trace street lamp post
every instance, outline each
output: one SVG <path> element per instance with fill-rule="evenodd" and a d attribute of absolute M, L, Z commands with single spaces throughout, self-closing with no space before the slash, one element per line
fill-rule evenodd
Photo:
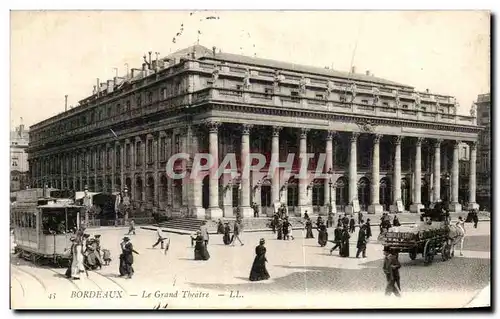
<path fill-rule="evenodd" d="M 332 179 L 333 173 L 331 169 L 328 171 L 329 179 L 329 208 L 328 213 L 331 214 L 332 214 L 333 210 L 332 203 L 332 186 L 333 184 Z"/>

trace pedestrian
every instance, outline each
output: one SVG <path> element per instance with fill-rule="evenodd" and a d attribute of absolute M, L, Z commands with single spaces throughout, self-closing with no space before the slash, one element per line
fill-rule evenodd
<path fill-rule="evenodd" d="M 365 258 L 366 258 L 367 239 L 366 236 L 366 225 L 362 225 L 360 228 L 358 235 L 357 248 L 356 258 L 359 258 L 360 253 L 362 253 L 362 257 Z"/>
<path fill-rule="evenodd" d="M 81 273 L 85 272 L 83 261 L 84 258 L 82 252 L 82 245 L 78 237 L 73 237 L 69 239 L 72 243 L 71 247 L 70 262 L 69 266 L 66 272 L 66 277 L 70 278 L 74 280 L 79 280 Z"/>
<path fill-rule="evenodd" d="M 224 234 L 224 226 L 221 220 L 219 218 L 217 228 L 217 233 L 220 234 Z"/>
<path fill-rule="evenodd" d="M 259 217 L 259 208 L 257 204 L 258 203 L 253 202 L 252 204 L 252 208 L 254 213 L 254 217 Z"/>
<path fill-rule="evenodd" d="M 350 256 L 349 241 L 350 235 L 347 227 L 344 226 L 343 230 L 342 231 L 341 237 L 340 256 L 343 257 L 348 257 Z"/>
<path fill-rule="evenodd" d="M 474 228 L 477 228 L 478 224 L 478 210 L 474 209 L 473 212 L 472 218 L 474 223 Z"/>
<path fill-rule="evenodd" d="M 398 227 L 401 226 L 400 222 L 396 214 L 393 219 L 393 225 L 394 227 Z"/>
<path fill-rule="evenodd" d="M 129 223 L 129 230 L 127 234 L 128 235 L 132 235 L 130 234 L 136 235 L 135 230 L 135 223 L 133 219 L 131 219 Z"/>
<path fill-rule="evenodd" d="M 342 219 L 339 215 L 337 223 L 337 227 L 338 227 L 342 228 L 343 224 Z"/>
<path fill-rule="evenodd" d="M 282 226 L 283 236 L 283 240 L 289 240 L 289 224 L 288 219 L 286 216 L 283 220 Z"/>
<path fill-rule="evenodd" d="M 372 234 L 370 222 L 370 218 L 368 218 L 365 224 L 366 226 L 366 237 L 368 241 L 371 236 L 372 238 Z"/>
<path fill-rule="evenodd" d="M 308 217 L 305 222 L 306 235 L 305 239 L 314 238 L 314 236 L 312 230 L 312 223 L 310 219 Z"/>
<path fill-rule="evenodd" d="M 210 257 L 205 240 L 202 235 L 200 230 L 198 230 L 195 236 L 192 236 L 192 238 L 195 242 L 194 249 L 194 260 L 202 260 L 207 261 Z"/>
<path fill-rule="evenodd" d="M 322 222 L 321 222 L 318 227 L 318 244 L 322 247 L 326 246 L 326 245 L 328 241 L 328 235 L 326 225 Z"/>
<path fill-rule="evenodd" d="M 274 234 L 276 234 L 276 230 L 278 223 L 279 218 L 277 213 L 274 213 L 272 223 L 271 221 L 271 225 L 273 233 Z"/>
<path fill-rule="evenodd" d="M 229 245 L 231 242 L 231 233 L 230 235 L 231 230 L 228 222 L 225 222 L 224 229 L 223 242 L 225 245 Z"/>
<path fill-rule="evenodd" d="M 277 228 L 277 238 L 278 240 L 282 240 L 283 238 L 283 220 L 280 218 L 278 218 L 278 221 L 276 226 Z"/>
<path fill-rule="evenodd" d="M 355 221 L 354 216 L 351 216 L 349 223 L 349 231 L 350 233 L 354 233 L 355 231 Z"/>
<path fill-rule="evenodd" d="M 358 225 L 362 226 L 361 225 L 363 224 L 362 219 L 363 221 L 363 215 L 361 211 L 358 213 Z"/>
<path fill-rule="evenodd" d="M 266 280 L 270 278 L 270 276 L 266 268 L 266 264 L 267 260 L 266 256 L 265 239 L 261 238 L 257 247 L 256 245 L 255 252 L 256 256 L 255 257 L 252 266 L 249 278 L 250 281 L 257 281 Z"/>
<path fill-rule="evenodd" d="M 292 232 L 292 225 L 289 221 L 288 217 L 286 217 L 283 223 L 283 232 L 284 240 L 290 240 L 290 237 L 293 241 L 294 239 Z"/>
<path fill-rule="evenodd" d="M 330 254 L 332 254 L 335 249 L 339 248 L 339 252 L 340 251 L 342 239 L 342 228 L 340 224 L 338 224 L 334 231 L 334 247 L 330 250 Z"/>
<path fill-rule="evenodd" d="M 342 221 L 343 227 L 346 227 L 347 228 L 349 223 L 349 219 L 347 215 L 347 213 L 345 213 L 344 218 L 343 216 Z"/>
<path fill-rule="evenodd" d="M 334 221 L 334 217 L 333 213 L 329 213 L 328 215 L 327 222 L 327 228 L 333 227 Z"/>
<path fill-rule="evenodd" d="M 385 294 L 388 296 L 393 293 L 397 296 L 400 297 L 401 288 L 400 283 L 400 277 L 399 270 L 401 266 L 398 257 L 398 251 L 394 249 L 389 249 L 389 247 L 385 247 L 384 252 L 385 256 L 383 269 L 386 276 L 387 284 Z"/>
<path fill-rule="evenodd" d="M 202 236 L 204 240 L 205 245 L 208 245 L 209 240 L 209 236 L 207 224 L 207 221 L 203 221 L 202 226 L 200 226 L 200 231 Z"/>
<path fill-rule="evenodd" d="M 243 246 L 244 245 L 241 240 L 239 236 L 240 234 L 241 227 L 238 220 L 236 220 L 234 224 L 233 232 L 233 236 L 231 242 L 231 246 L 234 246 L 235 241 L 237 240 L 239 241 L 241 246 Z"/>
<path fill-rule="evenodd" d="M 304 214 L 304 219 L 307 219 L 305 220 L 309 219 L 309 216 L 307 210 L 306 210 Z"/>
<path fill-rule="evenodd" d="M 154 248 L 159 244 L 161 244 L 161 249 L 164 249 L 164 240 L 167 239 L 163 237 L 162 234 L 161 228 L 158 227 L 157 230 L 157 239 L 156 243 L 152 245 L 152 248 Z"/>
<path fill-rule="evenodd" d="M 123 272 L 121 268 L 120 271 L 120 276 L 128 275 L 127 276 L 127 278 L 130 279 L 134 273 L 133 264 L 134 260 L 133 255 L 133 253 L 138 254 L 138 252 L 133 249 L 133 245 L 130 241 L 129 237 L 124 237 L 122 243 L 121 242 L 122 250 L 122 256 L 120 256 L 121 261 L 120 264 L 120 268 L 124 267 L 123 268 Z"/>

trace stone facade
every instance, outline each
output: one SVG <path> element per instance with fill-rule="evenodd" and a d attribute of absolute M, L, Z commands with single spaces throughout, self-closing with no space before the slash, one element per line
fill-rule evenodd
<path fill-rule="evenodd" d="M 135 206 L 144 211 L 166 211 L 169 215 L 214 218 L 234 216 L 237 206 L 244 217 L 253 216 L 251 203 L 258 203 L 261 215 L 271 215 L 273 203 L 280 201 L 287 203 L 292 213 L 298 215 L 306 211 L 326 214 L 330 203 L 334 211 L 355 211 L 359 208 L 365 211 L 397 210 L 399 200 L 405 210 L 418 211 L 423 205 L 440 200 L 449 201 L 451 210 L 459 211 L 459 142 L 471 144 L 470 203 L 475 203 L 475 145 L 479 131 L 474 116 L 457 115 L 455 100 L 451 97 L 416 91 L 411 87 L 366 75 L 349 75 L 338 72 L 212 51 L 196 45 L 183 51 L 183 57 L 174 54 L 163 60 L 154 62 L 126 79 L 118 78 L 96 87 L 96 92 L 77 107 L 32 126 L 29 159 L 33 174 L 33 186 L 49 185 L 54 187 L 81 190 L 87 184 L 90 191 L 118 191 L 127 186 L 131 193 Z M 193 179 L 177 179 L 166 175 L 170 164 L 176 173 L 192 172 L 197 153 L 208 153 L 220 163 L 230 152 L 236 155 L 238 173 L 243 173 L 247 153 L 262 153 L 269 161 L 259 172 L 247 172 L 240 178 L 228 173 L 219 178 L 212 174 L 215 166 Z M 309 171 L 314 171 L 321 154 L 327 154 L 323 171 L 326 177 L 311 180 L 297 176 L 301 164 L 298 157 L 307 153 L 315 153 L 309 164 Z M 286 162 L 288 154 L 296 154 L 291 176 L 283 180 L 283 170 L 268 176 L 269 162 Z M 169 161 L 173 154 L 188 153 L 189 159 Z"/>
<path fill-rule="evenodd" d="M 477 108 L 477 122 L 479 126 L 483 127 L 483 131 L 479 134 L 478 148 L 477 155 L 478 153 L 477 166 L 478 190 L 477 195 L 479 198 L 478 203 L 480 203 L 482 207 L 488 210 L 491 210 L 491 174 L 492 170 L 491 165 L 491 98 L 489 93 L 478 95 L 476 104 Z"/>

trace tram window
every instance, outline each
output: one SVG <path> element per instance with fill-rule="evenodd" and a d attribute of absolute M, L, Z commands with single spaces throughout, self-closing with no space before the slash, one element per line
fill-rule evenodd
<path fill-rule="evenodd" d="M 52 234 L 50 233 L 62 234 L 66 232 L 66 221 L 65 223 L 66 218 L 64 213 L 55 214 L 45 213 L 44 214 L 42 220 L 42 232 L 45 234 Z"/>

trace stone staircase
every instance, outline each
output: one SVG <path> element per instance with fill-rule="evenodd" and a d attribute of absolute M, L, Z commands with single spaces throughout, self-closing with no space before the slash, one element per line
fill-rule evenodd
<path fill-rule="evenodd" d="M 178 230 L 191 232 L 195 232 L 200 229 L 201 226 L 205 220 L 193 218 L 174 218 L 167 221 L 152 225 L 161 228 L 166 228 Z M 211 228 L 213 221 L 207 221 L 207 227 L 208 225 L 210 230 Z M 216 228 L 216 226 L 213 227 Z"/>

